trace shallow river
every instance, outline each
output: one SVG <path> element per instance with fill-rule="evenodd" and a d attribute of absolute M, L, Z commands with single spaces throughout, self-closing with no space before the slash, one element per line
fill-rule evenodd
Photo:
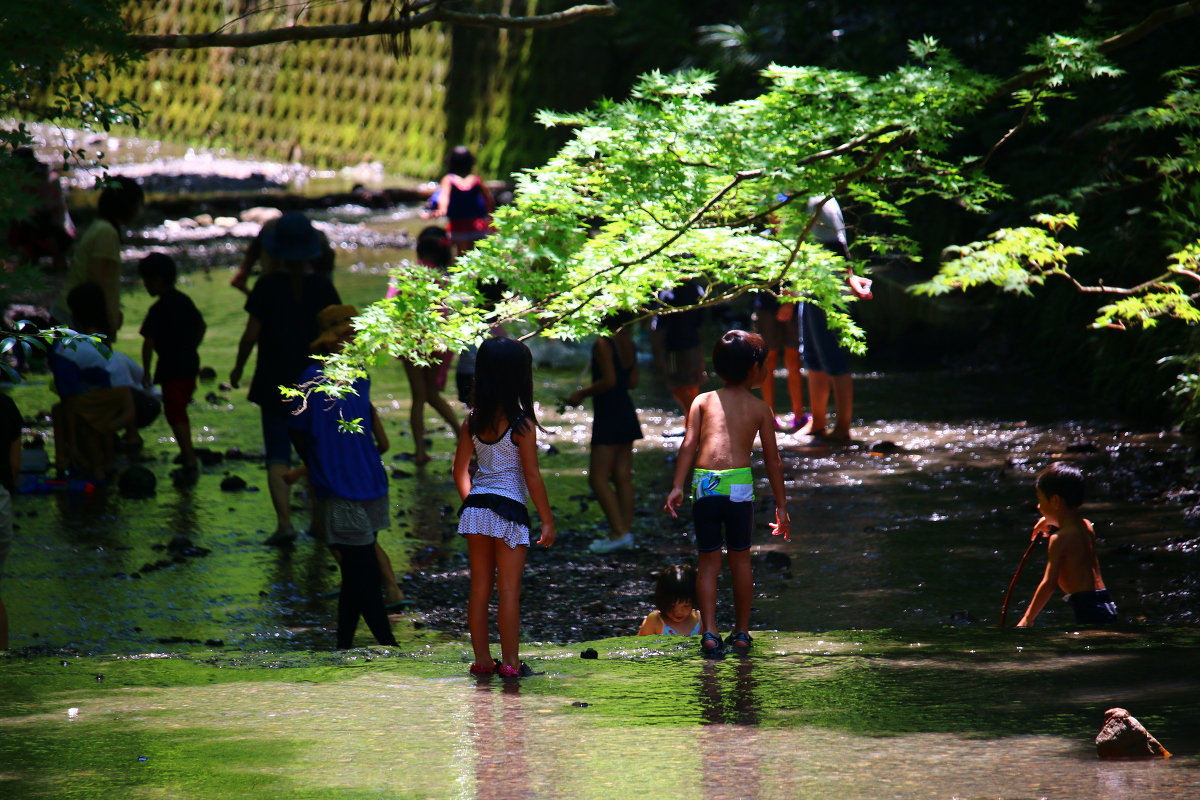
<path fill-rule="evenodd" d="M 856 444 L 832 449 L 787 436 L 782 439 L 794 535 L 788 544 L 757 533 L 756 657 L 744 662 L 703 662 L 677 640 L 606 640 L 597 661 L 581 661 L 571 643 L 631 633 L 649 606 L 651 570 L 691 557 L 688 530 L 661 513 L 681 420 L 649 363 L 637 399 L 647 436 L 636 449 L 639 551 L 605 561 L 586 553 L 586 543 L 603 528 L 586 486 L 587 411 L 553 411 L 581 373 L 587 348 L 541 344 L 536 395 L 557 454 L 541 459 L 562 537 L 553 552 L 532 554 L 526 595 L 530 661 L 547 674 L 513 687 L 467 681 L 462 627 L 465 560 L 453 530 L 456 499 L 449 477 L 451 434 L 432 426 L 434 462 L 421 471 L 393 455 L 409 451 L 408 394 L 399 364 L 374 368 L 372 393 L 392 440 L 394 525 L 380 536 L 416 606 L 394 620 L 406 658 L 383 652 L 328 655 L 337 601 L 322 598 L 339 580 L 326 549 L 306 536 L 286 551 L 261 546 L 273 525 L 261 463 L 234 459 L 206 469 L 198 487 L 176 490 L 167 476 L 177 450 L 162 419 L 150 428 L 143 457 L 160 481 L 156 496 L 135 501 L 110 490 L 20 497 L 17 538 L 4 583 L 16 655 L 1 661 L 0 790 L 13 785 L 16 795 L 132 793 L 176 797 L 258 796 L 545 797 L 1199 797 L 1200 707 L 1195 633 L 1200 544 L 1174 504 L 1146 502 L 1182 464 L 1188 441 L 1121 427 L 1081 401 L 999 372 L 858 375 Z M 1052 600 L 1035 631 L 1002 634 L 995 629 L 1005 589 L 1034 523 L 1032 476 L 1072 442 L 1095 444 L 1096 452 L 1077 455 L 1096 476 L 1088 512 L 1101 539 L 1101 566 L 1125 622 L 1110 632 L 1077 631 L 1065 602 Z M 245 317 L 228 281 L 243 241 L 219 239 L 185 245 L 186 287 L 210 324 L 201 359 L 226 379 Z M 376 218 L 345 208 L 335 213 L 365 243 L 339 253 L 337 283 L 344 299 L 361 307 L 384 294 L 387 267 L 409 253 L 366 244 L 418 226 L 407 212 Z M 220 392 L 214 382 L 200 387 L 191 418 L 200 446 L 261 453 L 256 411 L 241 391 Z M 1087 746 L 1110 705 L 1127 705 L 1178 757 L 1162 763 L 1097 763 Z M 139 358 L 137 327 L 150 301 L 130 278 L 119 348 Z M 12 393 L 27 417 L 50 408 L 53 396 L 37 377 Z M 1034 553 L 1010 616 L 1018 618 L 1044 564 L 1044 550 Z M 182 533 L 210 554 L 176 560 L 162 547 Z M 221 492 L 217 483 L 229 472 L 263 491 Z M 868 451 L 873 440 L 894 441 L 900 452 L 881 456 Z M 599 604 L 576 588 L 604 583 L 608 593 Z M 133 242 L 132 257 L 154 242 Z M 308 518 L 298 497 L 298 528 Z"/>

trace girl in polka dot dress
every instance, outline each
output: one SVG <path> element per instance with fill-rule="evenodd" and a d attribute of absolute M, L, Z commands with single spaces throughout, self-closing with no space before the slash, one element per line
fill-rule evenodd
<path fill-rule="evenodd" d="M 469 671 L 475 675 L 497 673 L 504 677 L 522 677 L 534 674 L 518 655 L 521 581 L 530 539 L 530 522 L 525 498 L 532 498 L 541 521 L 541 534 L 536 543 L 549 548 L 556 536 L 552 514 L 538 464 L 536 435 L 538 430 L 532 399 L 532 356 L 526 345 L 514 339 L 494 338 L 483 341 L 478 350 L 470 416 L 461 431 L 453 468 L 454 482 L 463 500 L 458 531 L 467 539 L 471 579 L 467 616 L 475 660 Z M 492 661 L 489 639 L 488 606 L 494 588 L 498 588 L 497 618 L 502 660 Z M 473 478 L 468 471 L 473 453 L 479 466 Z"/>

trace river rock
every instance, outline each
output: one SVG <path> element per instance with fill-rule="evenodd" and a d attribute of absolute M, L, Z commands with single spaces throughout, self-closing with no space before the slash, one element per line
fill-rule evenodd
<path fill-rule="evenodd" d="M 791 564 L 791 557 L 786 553 L 772 550 L 765 553 L 763 557 L 763 564 L 768 569 L 780 571 L 790 570 Z"/>
<path fill-rule="evenodd" d="M 242 211 L 239 215 L 241 221 L 246 222 L 252 222 L 260 225 L 272 220 L 277 219 L 282 216 L 282 212 L 279 208 L 263 207 L 255 207 Z"/>
<path fill-rule="evenodd" d="M 1106 711 L 1104 725 L 1095 740 L 1098 756 L 1104 759 L 1135 758 L 1152 758 L 1169 757 L 1170 753 L 1134 718 L 1124 708 L 1113 708 Z"/>
<path fill-rule="evenodd" d="M 1183 511 L 1183 519 L 1185 523 L 1195 526 L 1200 525 L 1200 505 L 1196 505 L 1188 508 Z"/>
<path fill-rule="evenodd" d="M 1098 446 L 1093 442 L 1084 440 L 1080 440 L 1067 445 L 1064 450 L 1065 453 L 1086 454 L 1093 454 L 1099 451 Z"/>
<path fill-rule="evenodd" d="M 121 475 L 118 481 L 118 487 L 121 494 L 127 497 L 140 498 L 148 497 L 154 494 L 156 490 L 156 477 L 149 469 L 139 466 L 132 466 L 125 470 Z"/>
<path fill-rule="evenodd" d="M 223 479 L 220 484 L 220 489 L 227 492 L 240 491 L 246 489 L 247 485 L 245 480 L 239 476 L 230 476 Z"/>
<path fill-rule="evenodd" d="M 199 380 L 204 381 L 211 381 L 216 379 L 217 373 L 215 369 L 210 366 L 200 367 L 198 375 Z"/>
<path fill-rule="evenodd" d="M 883 440 L 872 442 L 869 446 L 869 452 L 878 453 L 886 455 L 893 454 L 900 452 L 904 449 L 895 442 Z"/>
<path fill-rule="evenodd" d="M 198 226 L 207 227 L 213 225 L 213 217 L 209 214 L 198 214 L 194 219 Z"/>

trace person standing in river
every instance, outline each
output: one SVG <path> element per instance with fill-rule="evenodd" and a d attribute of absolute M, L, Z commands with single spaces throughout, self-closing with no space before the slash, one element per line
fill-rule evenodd
<path fill-rule="evenodd" d="M 834 441 L 847 442 L 851 441 L 851 423 L 853 416 L 853 382 L 848 361 L 848 353 L 840 344 L 836 335 L 829 330 L 824 309 L 814 303 L 802 302 L 800 312 L 803 360 L 808 376 L 811 410 L 811 434 Z M 871 280 L 854 275 L 842 212 L 836 198 L 818 196 L 809 198 L 806 213 L 818 216 L 812 230 L 813 238 L 825 248 L 846 261 L 845 282 L 850 292 L 859 300 L 872 299 Z M 826 415 L 831 387 L 835 399 L 836 423 L 832 432 L 826 433 Z"/>
<path fill-rule="evenodd" d="M 443 177 L 439 185 L 439 200 L 435 216 L 448 218 L 450 238 L 458 256 L 472 249 L 477 241 L 487 236 L 490 232 L 491 215 L 495 207 L 495 201 L 489 189 L 480 177 L 473 172 L 476 162 L 475 157 L 467 147 L 459 145 L 452 150 L 447 162 L 448 174 Z"/>
<path fill-rule="evenodd" d="M 418 364 L 406 358 L 400 357 L 410 385 L 411 398 L 410 423 L 414 444 L 413 463 L 418 467 L 426 465 L 432 458 L 427 452 L 425 437 L 425 405 L 430 405 L 444 420 L 457 438 L 459 430 L 459 424 L 455 413 L 441 393 L 445 388 L 453 353 L 448 352 L 434 354 L 435 364 Z M 445 273 L 452 261 L 450 241 L 445 230 L 436 226 L 430 226 L 421 231 L 416 241 L 415 250 L 419 263 Z M 394 278 L 390 281 L 386 297 L 390 299 L 400 294 L 400 287 Z"/>
<path fill-rule="evenodd" d="M 105 344 L 110 346 L 117 341 L 117 334 L 124 321 L 120 303 L 121 273 L 121 231 L 136 219 L 144 203 L 144 194 L 140 185 L 130 177 L 110 177 L 98 200 L 97 218 L 78 240 L 73 251 L 65 286 L 50 312 L 56 321 L 70 325 L 75 324 L 70 315 L 67 297 L 71 290 L 84 283 L 96 283 L 103 289 L 109 330 L 104 331 L 108 337 Z"/>
<path fill-rule="evenodd" d="M 692 511 L 698 557 L 696 592 L 702 623 L 701 652 L 708 656 L 721 654 L 727 646 L 742 656 L 749 651 L 752 641 L 749 630 L 753 585 L 750 552 L 754 522 L 753 493 L 754 481 L 750 466 L 754 439 L 759 438 L 764 464 L 776 504 L 772 533 L 790 539 L 790 522 L 781 461 L 776 444 L 773 410 L 751 393 L 767 378 L 765 343 L 760 335 L 736 330 L 727 332 L 713 348 L 712 366 L 725 384 L 723 389 L 699 395 L 689 411 L 685 436 L 679 453 L 673 486 L 664 507 L 675 518 L 684 498 L 683 488 L 694 468 Z M 732 578 L 736 621 L 734 631 L 724 643 L 716 632 L 717 579 L 721 570 L 721 550 L 724 545 Z"/>
<path fill-rule="evenodd" d="M 341 304 L 340 296 L 327 277 L 313 273 L 309 266 L 322 255 L 320 238 L 308 219 L 301 213 L 284 214 L 263 237 L 264 250 L 283 265 L 282 271 L 262 276 L 256 283 L 245 304 L 249 319 L 238 346 L 235 366 L 229 375 L 233 388 L 239 388 L 245 365 L 257 345 L 258 354 L 248 398 L 260 407 L 269 490 L 277 521 L 276 531 L 264 542 L 269 545 L 288 545 L 296 539 L 296 533 L 291 518 L 291 490 L 285 477 L 292 464 L 292 446 L 289 430 L 290 407 L 278 387 L 295 385 L 310 361 L 310 345 L 318 336 L 317 315 L 325 308 Z"/>
<path fill-rule="evenodd" d="M 629 334 L 629 326 L 634 316 L 630 312 L 609 316 L 604 323 L 612 336 L 600 336 L 594 343 L 592 355 L 593 383 L 572 393 L 566 400 L 567 405 L 578 406 L 585 397 L 593 396 L 594 412 L 588 473 L 589 484 L 604 512 L 610 527 L 609 537 L 592 542 L 589 549 L 599 554 L 635 546 L 632 531 L 634 496 L 632 480 L 632 443 L 642 437 L 640 423 L 629 391 L 638 386 L 639 378 L 636 347 Z"/>

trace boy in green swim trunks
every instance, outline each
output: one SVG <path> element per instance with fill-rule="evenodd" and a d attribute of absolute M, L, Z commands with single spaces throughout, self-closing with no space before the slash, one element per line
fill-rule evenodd
<path fill-rule="evenodd" d="M 726 385 L 719 390 L 698 395 L 688 412 L 685 436 L 680 450 L 673 488 L 664 507 L 674 517 L 683 500 L 683 487 L 694 466 L 693 515 L 699 559 L 696 594 L 702 621 L 701 649 L 707 656 L 721 653 L 727 645 L 740 655 L 748 651 L 752 640 L 748 632 L 753 586 L 750 552 L 753 523 L 753 478 L 749 464 L 755 437 L 759 439 L 776 506 L 775 522 L 771 525 L 772 533 L 790 539 L 790 520 L 787 512 L 781 460 L 776 446 L 773 410 L 750 391 L 760 387 L 769 374 L 765 364 L 767 352 L 762 336 L 737 330 L 726 333 L 712 350 L 713 367 Z M 716 589 L 724 543 L 733 580 L 736 627 L 724 644 L 715 630 Z"/>

